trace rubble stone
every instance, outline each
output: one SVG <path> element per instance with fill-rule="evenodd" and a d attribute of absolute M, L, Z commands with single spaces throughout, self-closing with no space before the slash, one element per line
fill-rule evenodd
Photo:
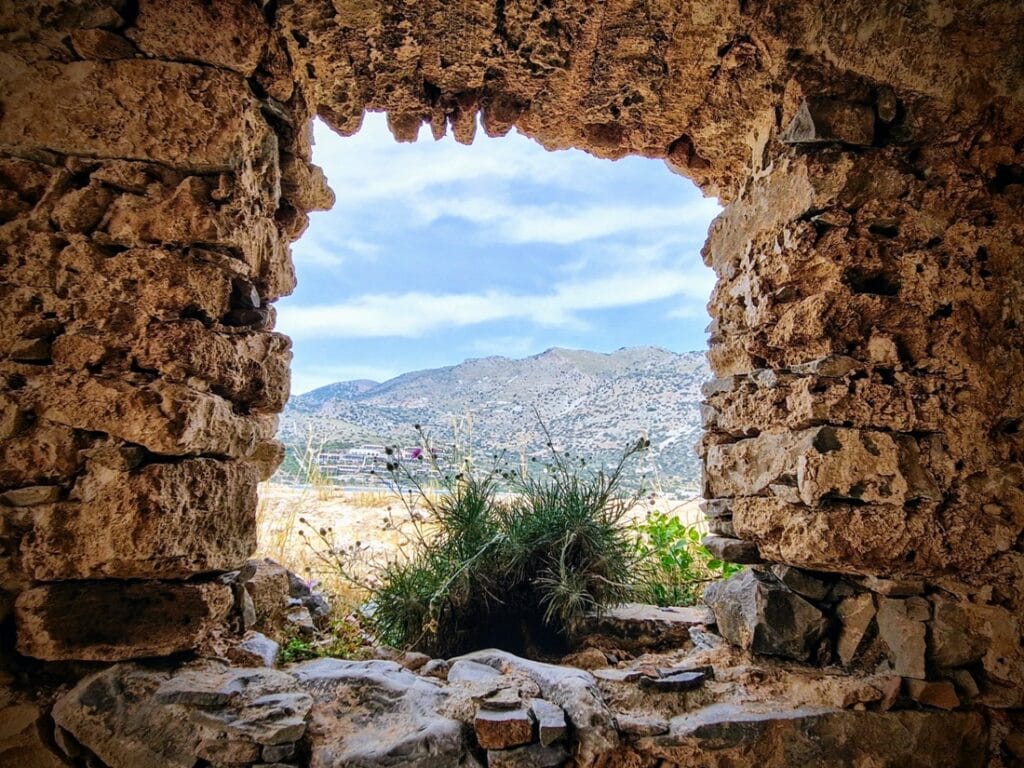
<path fill-rule="evenodd" d="M 747 569 L 723 582 L 709 585 L 705 593 L 705 600 L 714 611 L 720 634 L 732 643 L 755 652 L 804 660 L 812 658 L 827 627 L 827 620 L 819 610 L 776 580 L 773 576 Z"/>

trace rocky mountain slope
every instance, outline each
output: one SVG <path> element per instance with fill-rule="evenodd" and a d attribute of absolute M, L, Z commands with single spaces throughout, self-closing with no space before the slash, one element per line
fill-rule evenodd
<path fill-rule="evenodd" d="M 696 486 L 700 468 L 693 447 L 700 433 L 699 406 L 701 385 L 710 375 L 703 352 L 675 353 L 656 347 L 623 348 L 611 354 L 556 348 L 518 361 L 498 356 L 470 360 L 455 366 L 404 374 L 386 382 L 356 381 L 336 383 L 292 398 L 282 416 L 281 436 L 292 452 L 311 444 L 333 450 L 366 444 L 415 444 L 414 424 L 421 424 L 440 445 L 457 440 L 479 455 L 503 450 L 516 457 L 544 454 L 546 441 L 540 421 L 544 423 L 556 448 L 601 463 L 613 462 L 627 445 L 644 435 L 652 441 L 644 470 L 667 490 L 681 490 Z"/>

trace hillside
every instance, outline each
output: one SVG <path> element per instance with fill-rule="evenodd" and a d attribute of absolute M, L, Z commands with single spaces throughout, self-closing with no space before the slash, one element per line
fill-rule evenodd
<path fill-rule="evenodd" d="M 421 424 L 438 443 L 449 444 L 456 435 L 480 454 L 504 450 L 515 456 L 541 454 L 546 444 L 537 417 L 538 412 L 558 449 L 602 463 L 614 460 L 624 447 L 645 434 L 652 442 L 647 468 L 649 476 L 656 474 L 665 490 L 695 488 L 700 469 L 693 447 L 700 433 L 699 406 L 701 385 L 710 375 L 703 351 L 678 354 L 656 347 L 623 348 L 611 354 L 556 348 L 518 361 L 498 356 L 470 360 L 451 367 L 407 373 L 380 384 L 368 381 L 339 382 L 292 398 L 282 416 L 280 435 L 291 451 L 300 450 L 310 441 L 333 450 L 367 444 L 412 444 L 417 439 L 412 425 Z M 293 460 L 283 467 L 284 473 L 295 469 Z"/>

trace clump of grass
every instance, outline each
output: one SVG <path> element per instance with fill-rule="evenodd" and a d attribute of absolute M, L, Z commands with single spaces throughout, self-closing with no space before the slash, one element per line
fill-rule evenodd
<path fill-rule="evenodd" d="M 389 561 L 372 593 L 370 621 L 382 642 L 399 647 L 410 647 L 440 656 L 491 645 L 534 654 L 560 650 L 585 613 L 629 599 L 639 553 L 624 517 L 637 500 L 637 494 L 625 495 L 619 487 L 629 461 L 650 444 L 643 438 L 627 449 L 615 468 L 591 471 L 561 455 L 548 440 L 552 458 L 540 472 L 509 468 L 500 456 L 486 470 L 478 470 L 470 459 L 460 457 L 456 472 L 438 472 L 442 490 L 428 495 L 419 485 L 419 506 L 427 512 L 414 546 L 405 558 Z M 396 458 L 385 467 L 397 483 L 412 476 Z M 416 459 L 430 461 L 437 454 L 426 446 Z"/>

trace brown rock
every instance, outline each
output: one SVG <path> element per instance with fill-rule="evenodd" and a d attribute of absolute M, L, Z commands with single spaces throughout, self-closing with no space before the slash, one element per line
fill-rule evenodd
<path fill-rule="evenodd" d="M 137 48 L 128 40 L 120 35 L 108 30 L 95 28 L 91 29 L 80 29 L 72 31 L 71 36 L 72 45 L 76 53 L 83 59 L 112 60 L 132 57 L 138 53 Z"/>
<path fill-rule="evenodd" d="M 196 756 L 217 765 L 235 766 L 240 765 L 249 765 L 260 758 L 260 746 L 253 742 L 234 739 L 204 739 L 197 745 Z"/>
<path fill-rule="evenodd" d="M 244 462 L 224 462 L 211 459 L 192 459 L 177 463 L 151 464 L 129 474 L 97 473 L 79 481 L 75 490 L 76 500 L 35 508 L 31 533 L 21 545 L 25 568 L 38 580 L 105 578 L 185 578 L 197 574 L 239 567 L 256 547 L 255 510 L 257 476 L 255 470 Z"/>
<path fill-rule="evenodd" d="M 24 507 L 51 504 L 59 500 L 61 493 L 60 486 L 44 485 L 39 486 L 32 486 L 10 490 L 0 494 L 0 503 L 12 507 Z"/>
<path fill-rule="evenodd" d="M 173 0 L 141 0 L 136 24 L 128 34 L 144 53 L 157 58 L 173 60 L 198 61 L 235 70 L 248 77 L 255 70 L 267 41 L 268 31 L 266 23 L 258 7 L 240 0 L 223 0 L 209 5 Z"/>
<path fill-rule="evenodd" d="M 3 66 L 10 75 L 0 87 L 0 101 L 20 104 L 19 110 L 7 110 L 0 132 L 0 142 L 30 150 L 51 150 L 74 155 L 144 160 L 200 172 L 216 172 L 233 168 L 250 148 L 264 145 L 269 131 L 242 77 L 222 69 L 179 63 L 135 59 L 106 62 L 80 61 L 48 66 L 45 71 L 31 70 L 8 58 Z M 175 94 L 172 100 L 162 94 Z"/>
<path fill-rule="evenodd" d="M 921 704 L 941 709 L 950 710 L 957 708 L 960 702 L 952 683 L 945 681 L 928 681 L 916 679 L 906 679 L 907 693 L 911 698 Z"/>
<path fill-rule="evenodd" d="M 868 146 L 872 145 L 874 134 L 874 113 L 870 106 L 843 102 L 833 99 L 816 98 L 803 101 L 796 115 L 781 136 L 782 141 L 792 144 L 840 143 L 853 145 Z"/>
<path fill-rule="evenodd" d="M 66 582 L 28 590 L 17 596 L 15 615 L 19 651 L 27 656 L 47 660 L 115 661 L 127 659 L 169 655 L 198 648 L 224 625 L 233 607 L 231 591 L 227 586 L 209 583 L 138 582 Z"/>
<path fill-rule="evenodd" d="M 478 710 L 473 723 L 477 741 L 481 748 L 491 750 L 503 750 L 530 743 L 533 739 L 533 721 L 528 711 L 524 709 L 506 711 Z"/>
<path fill-rule="evenodd" d="M 559 661 L 563 665 L 588 670 L 594 670 L 604 668 L 610 666 L 608 659 L 604 652 L 597 648 L 587 648 L 587 649 L 565 656 Z"/>
<path fill-rule="evenodd" d="M 896 674 L 907 678 L 926 679 L 925 661 L 925 625 L 922 620 L 913 618 L 907 600 L 886 598 L 878 598 L 877 621 L 880 637 L 887 647 L 890 661 Z"/>

